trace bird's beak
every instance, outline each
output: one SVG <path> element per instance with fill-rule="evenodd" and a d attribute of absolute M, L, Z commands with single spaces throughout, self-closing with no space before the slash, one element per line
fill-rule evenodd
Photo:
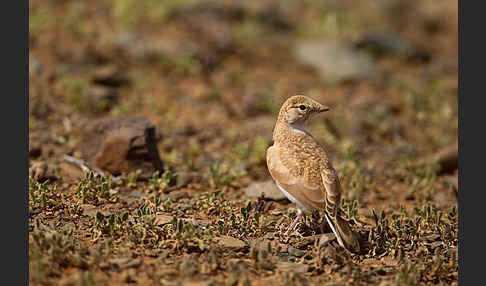
<path fill-rule="evenodd" d="M 331 110 L 331 108 L 327 106 L 321 104 L 320 108 L 319 109 L 320 114 L 321 112 L 325 112 Z"/>

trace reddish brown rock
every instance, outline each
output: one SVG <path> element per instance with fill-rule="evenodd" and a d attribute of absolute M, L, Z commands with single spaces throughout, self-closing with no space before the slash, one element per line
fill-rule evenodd
<path fill-rule="evenodd" d="M 81 152 L 84 160 L 94 167 L 98 168 L 116 175 L 123 173 L 127 173 L 138 169 L 142 170 L 142 174 L 150 174 L 156 170 L 163 171 L 163 165 L 160 159 L 156 144 L 156 139 L 154 134 L 154 126 L 150 124 L 145 117 L 135 116 L 130 117 L 118 118 L 103 118 L 94 120 L 87 123 L 82 130 L 81 135 Z"/>

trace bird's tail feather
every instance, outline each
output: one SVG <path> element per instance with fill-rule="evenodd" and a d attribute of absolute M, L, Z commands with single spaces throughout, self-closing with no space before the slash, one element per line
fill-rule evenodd
<path fill-rule="evenodd" d="M 352 252 L 359 252 L 360 248 L 358 240 L 349 226 L 347 222 L 338 215 L 335 216 L 334 219 L 326 212 L 324 212 L 325 217 L 335 235 L 338 242 L 340 246 Z"/>

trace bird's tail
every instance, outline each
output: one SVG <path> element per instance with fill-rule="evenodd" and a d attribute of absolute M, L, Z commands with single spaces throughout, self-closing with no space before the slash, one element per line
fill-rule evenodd
<path fill-rule="evenodd" d="M 338 213 L 334 217 L 330 216 L 326 211 L 324 213 L 325 217 L 337 239 L 338 243 L 343 247 L 349 251 L 356 253 L 360 251 L 360 246 L 358 240 L 356 236 L 350 227 L 348 222 L 342 218 Z"/>

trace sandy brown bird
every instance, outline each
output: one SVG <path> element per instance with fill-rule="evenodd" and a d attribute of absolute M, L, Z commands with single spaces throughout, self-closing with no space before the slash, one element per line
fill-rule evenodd
<path fill-rule="evenodd" d="M 358 240 L 347 222 L 339 214 L 341 194 L 342 190 L 338 176 L 329 160 L 325 150 L 305 128 L 306 124 L 317 114 L 331 109 L 306 96 L 297 95 L 291 97 L 285 101 L 280 110 L 273 134 L 274 144 L 267 149 L 267 163 L 268 169 L 277 186 L 287 197 L 291 201 L 297 205 L 298 211 L 297 217 L 288 228 L 285 235 L 293 230 L 305 211 L 311 211 L 315 209 L 324 211 L 324 215 L 340 245 L 350 251 L 358 252 L 360 248 Z"/>

